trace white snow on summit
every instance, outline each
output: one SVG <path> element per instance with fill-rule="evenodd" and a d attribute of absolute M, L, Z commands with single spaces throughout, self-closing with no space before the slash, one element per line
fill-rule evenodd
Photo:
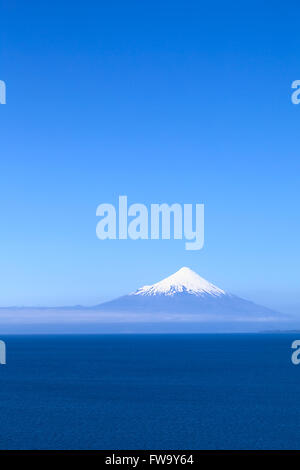
<path fill-rule="evenodd" d="M 183 267 L 172 275 L 152 285 L 146 285 L 129 295 L 153 296 L 158 295 L 163 295 L 172 296 L 179 293 L 186 293 L 198 296 L 210 295 L 216 297 L 228 294 L 225 291 L 212 284 L 200 276 L 195 272 L 189 268 Z"/>

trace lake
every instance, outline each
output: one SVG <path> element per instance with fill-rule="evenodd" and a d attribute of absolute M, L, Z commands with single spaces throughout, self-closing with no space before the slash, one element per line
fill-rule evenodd
<path fill-rule="evenodd" d="M 0 449 L 201 449 L 300 449 L 300 367 L 291 363 L 291 343 L 297 338 L 297 334 L 181 334 L 175 335 L 54 335 L 11 336 L 1 337 L 7 344 L 7 365 L 0 365 L 0 410 L 1 416 Z"/>

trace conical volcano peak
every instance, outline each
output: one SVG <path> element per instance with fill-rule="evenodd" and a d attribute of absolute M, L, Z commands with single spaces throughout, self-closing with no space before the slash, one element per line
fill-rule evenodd
<path fill-rule="evenodd" d="M 136 291 L 131 295 L 142 295 L 146 296 L 161 295 L 166 295 L 171 296 L 182 293 L 192 294 L 198 296 L 208 295 L 217 296 L 226 295 L 226 292 L 209 282 L 187 267 L 182 267 L 172 275 L 152 285 L 146 285 Z"/>
<path fill-rule="evenodd" d="M 186 276 L 193 275 L 195 275 L 195 273 L 198 277 L 198 274 L 194 271 L 188 267 L 185 266 L 181 268 L 172 275 L 174 275 L 179 273 Z"/>
<path fill-rule="evenodd" d="M 227 322 L 263 321 L 284 318 L 282 315 L 269 309 L 231 294 L 210 283 L 188 267 L 183 267 L 173 274 L 154 284 L 144 286 L 132 293 L 103 304 L 97 307 L 101 312 L 124 313 L 131 315 L 139 314 L 142 319 L 145 314 L 148 321 L 170 321 L 173 313 L 176 321 L 181 321 L 222 322 Z"/>

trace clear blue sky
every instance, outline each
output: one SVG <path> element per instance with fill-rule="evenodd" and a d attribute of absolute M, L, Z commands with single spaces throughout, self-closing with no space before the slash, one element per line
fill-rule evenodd
<path fill-rule="evenodd" d="M 93 304 L 133 290 L 142 284 L 155 282 L 186 264 L 216 284 L 237 294 L 282 310 L 300 312 L 299 271 L 300 261 L 299 238 L 300 107 L 291 104 L 291 82 L 300 78 L 299 6 L 280 2 L 213 2 L 99 1 L 71 2 L 64 0 L 50 2 L 2 1 L 1 24 L 0 78 L 7 82 L 7 106 L 0 106 L 1 132 L 0 188 L 1 194 L 0 267 L 1 305 L 44 305 Z M 116 203 L 120 194 L 127 194 L 130 202 L 204 203 L 206 207 L 206 240 L 204 249 L 198 252 L 184 251 L 184 241 L 99 241 L 95 234 L 97 205 L 103 202 Z"/>

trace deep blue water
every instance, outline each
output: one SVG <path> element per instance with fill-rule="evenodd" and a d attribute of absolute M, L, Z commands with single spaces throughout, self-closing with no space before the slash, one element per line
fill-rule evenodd
<path fill-rule="evenodd" d="M 3 338 L 7 344 L 7 366 L 0 366 L 0 449 L 300 449 L 300 367 L 291 363 L 291 344 L 298 334 L 266 335 L 172 335 L 10 336 Z"/>

